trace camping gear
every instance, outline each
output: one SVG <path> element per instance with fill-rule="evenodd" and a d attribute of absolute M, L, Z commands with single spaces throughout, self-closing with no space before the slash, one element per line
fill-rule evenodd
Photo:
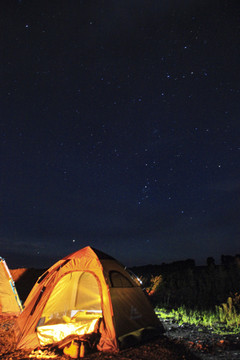
<path fill-rule="evenodd" d="M 66 345 L 63 349 L 63 352 L 64 354 L 69 356 L 74 359 L 83 358 L 85 354 L 85 346 L 83 341 L 79 342 L 75 340 L 72 340 L 70 344 Z"/>
<path fill-rule="evenodd" d="M 22 309 L 22 305 L 20 300 L 11 274 L 5 260 L 1 257 L 0 258 L 0 314 L 3 315 L 18 315 L 21 313 Z"/>
<path fill-rule="evenodd" d="M 31 349 L 47 345 L 70 344 L 73 339 L 80 340 L 84 339 L 96 344 L 98 351 L 116 351 L 128 344 L 133 340 L 145 338 L 148 334 L 152 336 L 163 332 L 163 328 L 152 307 L 146 295 L 142 290 L 139 284 L 118 261 L 104 253 L 91 247 L 86 247 L 65 257 L 47 270 L 37 281 L 25 302 L 23 311 L 18 318 L 14 327 L 18 349 Z"/>
<path fill-rule="evenodd" d="M 84 342 L 81 342 L 80 347 L 79 357 L 82 358 L 80 357 L 84 357 L 85 353 L 85 347 Z"/>
<path fill-rule="evenodd" d="M 63 350 L 63 352 L 64 354 L 76 359 L 79 357 L 79 344 L 75 341 L 73 340 L 70 344 L 70 345 L 65 346 Z"/>

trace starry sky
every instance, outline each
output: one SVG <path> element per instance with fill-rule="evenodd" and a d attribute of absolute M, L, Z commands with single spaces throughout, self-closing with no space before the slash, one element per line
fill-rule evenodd
<path fill-rule="evenodd" d="M 53 0 L 10 0 L 1 2 L 0 75 L 0 256 L 4 257 L 10 267 L 47 267 L 68 254 L 89 245 L 109 254 L 128 266 L 165 263 L 192 258 L 199 264 L 206 264 L 206 258 L 212 256 L 218 262 L 222 254 L 234 255 L 239 253 L 240 218 L 240 83 L 239 68 L 240 46 L 240 1 L 220 0 L 143 0 L 121 1 L 73 0 L 69 1 Z"/>

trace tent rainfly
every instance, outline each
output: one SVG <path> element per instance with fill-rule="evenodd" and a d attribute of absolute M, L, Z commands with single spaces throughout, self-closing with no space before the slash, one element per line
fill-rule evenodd
<path fill-rule="evenodd" d="M 65 257 L 47 270 L 36 282 L 25 302 L 23 311 L 17 319 L 14 328 L 18 349 L 34 349 L 40 346 L 51 345 L 60 346 L 74 340 L 94 339 L 98 351 L 106 351 L 115 352 L 122 348 L 131 344 L 130 339 L 135 341 L 152 337 L 163 332 L 163 327 L 156 315 L 146 295 L 142 290 L 140 285 L 118 261 L 96 249 L 90 247 L 86 247 Z"/>
<path fill-rule="evenodd" d="M 22 309 L 22 305 L 20 300 L 12 277 L 8 267 L 5 260 L 1 257 L 0 258 L 0 314 L 5 315 L 18 315 L 21 313 Z"/>

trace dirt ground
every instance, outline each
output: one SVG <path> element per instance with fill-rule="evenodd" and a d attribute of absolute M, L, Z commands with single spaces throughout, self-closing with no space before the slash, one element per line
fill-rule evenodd
<path fill-rule="evenodd" d="M 236 335 L 226 336 L 214 335 L 205 330 L 192 326 L 178 326 L 172 323 L 164 322 L 164 326 L 166 331 L 162 336 L 153 340 L 135 347 L 122 350 L 115 354 L 95 352 L 85 354 L 84 358 L 91 360 L 106 360 L 110 359 L 121 360 L 174 360 L 217 360 L 221 359 L 228 360 L 235 360 L 240 359 L 240 336 Z M 14 334 L 12 329 L 15 319 L 14 317 L 0 317 L 0 360 L 20 360 L 46 358 L 44 359 L 54 358 L 57 360 L 69 360 L 69 357 L 63 354 L 62 351 L 56 348 L 48 348 L 37 350 L 33 353 L 20 350 L 16 351 L 14 348 Z"/>

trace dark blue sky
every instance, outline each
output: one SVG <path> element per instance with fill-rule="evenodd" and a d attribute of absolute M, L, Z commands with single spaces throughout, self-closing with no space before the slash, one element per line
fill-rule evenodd
<path fill-rule="evenodd" d="M 93 246 L 115 257 L 127 265 L 158 264 L 191 258 L 203 264 L 210 255 L 218 262 L 222 254 L 239 254 L 240 214 L 240 86 L 239 66 L 240 44 L 240 3 L 236 1 L 117 1 L 4 1 L 1 12 L 1 55 L 0 132 L 1 138 L 0 171 L 0 256 L 5 257 L 10 267 L 48 267 L 56 260 L 87 245 Z"/>

